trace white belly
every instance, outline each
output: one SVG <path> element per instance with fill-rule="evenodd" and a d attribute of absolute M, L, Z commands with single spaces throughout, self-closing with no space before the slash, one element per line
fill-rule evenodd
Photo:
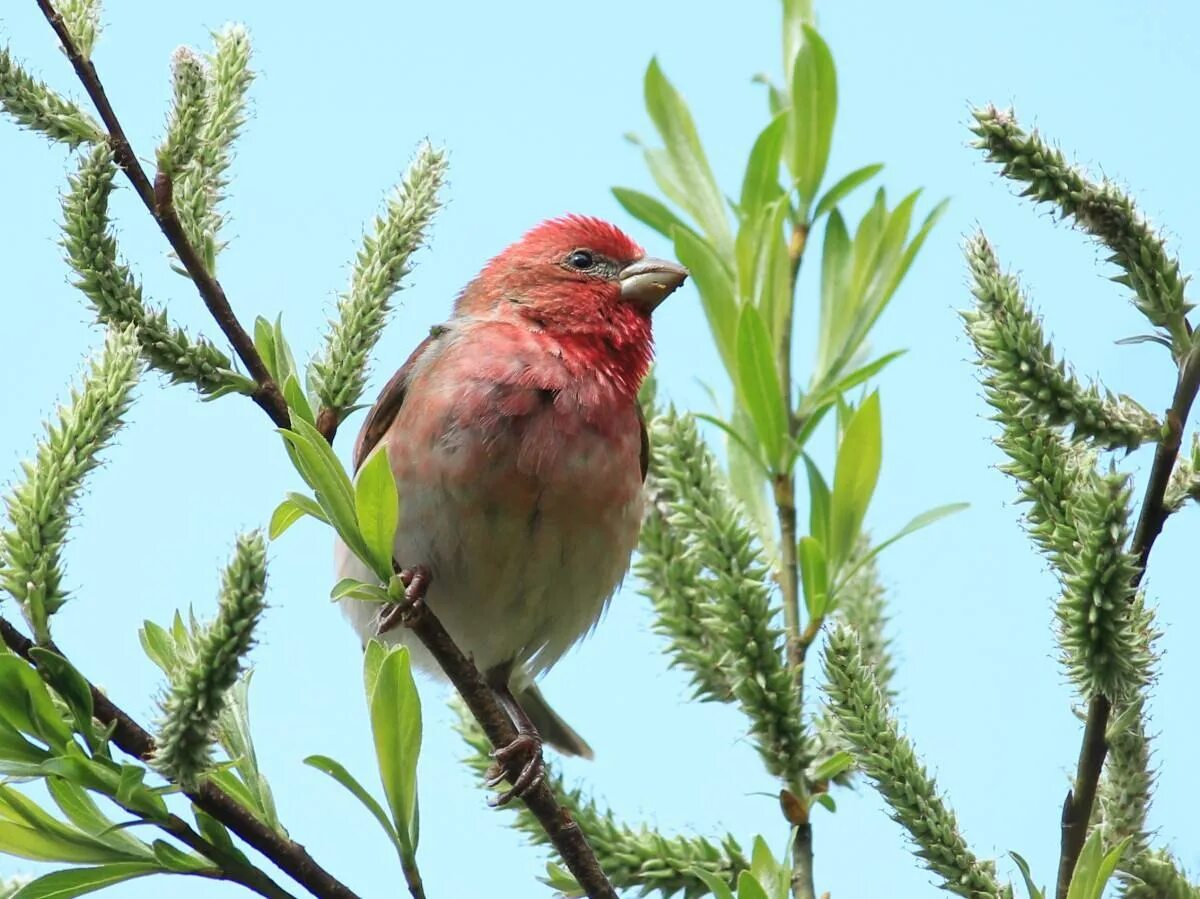
<path fill-rule="evenodd" d="M 581 509 L 569 492 L 544 493 L 531 504 L 490 505 L 486 496 L 401 483 L 402 518 L 396 541 L 396 557 L 402 566 L 426 565 L 433 575 L 426 601 L 454 639 L 483 672 L 510 662 L 529 677 L 544 671 L 595 624 L 627 570 L 640 525 L 641 500 L 589 511 Z M 364 642 L 376 635 L 379 604 L 344 599 L 342 606 Z M 436 673 L 441 672 L 417 640 L 401 626 L 380 637 L 387 643 L 405 642 L 412 651 L 414 662 Z M 336 552 L 338 576 L 372 580 L 368 570 L 338 541 Z"/>

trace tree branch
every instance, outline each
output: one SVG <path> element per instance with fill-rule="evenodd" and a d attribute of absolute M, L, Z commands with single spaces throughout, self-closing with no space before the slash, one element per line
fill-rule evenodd
<path fill-rule="evenodd" d="M 400 623 L 412 630 L 433 656 L 454 686 L 494 747 L 498 748 L 511 744 L 517 737 L 517 730 L 472 660 L 463 653 L 425 602 L 419 601 L 402 610 Z M 520 797 L 538 820 L 566 865 L 590 899 L 617 899 L 617 894 L 601 868 L 593 849 L 567 809 L 560 804 L 545 779 Z"/>
<path fill-rule="evenodd" d="M 1135 591 L 1142 579 L 1151 551 L 1169 513 L 1164 503 L 1164 497 L 1179 451 L 1184 427 L 1200 386 L 1200 350 L 1193 349 L 1183 361 L 1171 406 L 1166 415 L 1166 432 L 1158 443 L 1131 546 L 1139 564 L 1133 579 Z M 1062 811 L 1060 854 L 1056 894 L 1059 899 L 1065 899 L 1084 843 L 1108 747 L 1106 733 L 1111 712 L 1111 703 L 1108 697 L 1096 693 L 1089 702 L 1073 788 L 1068 792 Z"/>
<path fill-rule="evenodd" d="M 210 782 L 205 782 L 198 789 L 184 792 L 191 801 L 244 840 L 319 899 L 358 899 L 357 895 L 321 867 L 301 845 L 280 835 L 251 814 L 248 810 Z M 129 755 L 145 761 L 154 755 L 156 747 L 153 737 L 104 693 L 89 682 L 94 705 L 94 715 L 102 724 L 114 726 L 112 741 Z M 6 619 L 0 616 L 0 637 L 9 648 L 36 667 L 36 662 L 31 651 L 36 645 Z M 290 895 L 272 883 L 275 893 L 256 889 L 261 895 L 281 898 Z M 51 643 L 45 647 L 65 658 L 61 650 Z M 264 873 L 263 880 L 270 882 Z"/>
<path fill-rule="evenodd" d="M 144 170 L 113 109 L 94 65 L 81 54 L 64 21 L 49 0 L 37 0 L 38 6 L 57 36 L 78 77 L 96 108 L 106 129 L 115 159 L 154 218 L 196 287 L 209 311 L 258 386 L 252 398 L 272 419 L 278 427 L 290 427 L 290 414 L 279 387 L 267 369 L 250 336 L 240 324 L 219 282 L 206 268 L 196 250 L 187 239 L 171 202 L 170 181 L 161 173 L 153 185 Z"/>

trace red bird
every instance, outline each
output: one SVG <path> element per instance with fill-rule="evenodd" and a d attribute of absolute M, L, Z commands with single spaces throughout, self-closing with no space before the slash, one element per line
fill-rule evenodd
<path fill-rule="evenodd" d="M 621 230 L 599 219 L 573 215 L 542 223 L 488 263 L 459 296 L 449 321 L 433 330 L 381 392 L 360 433 L 354 455 L 356 469 L 377 446 L 386 443 L 402 504 L 394 556 L 401 565 L 426 569 L 430 579 L 425 601 L 485 676 L 520 733 L 518 741 L 496 753 L 513 786 L 502 802 L 528 789 L 542 777 L 541 739 L 569 753 L 590 756 L 589 746 L 548 707 L 533 681 L 595 624 L 627 570 L 639 535 L 648 442 L 636 395 L 653 359 L 651 312 L 686 279 L 687 271 L 675 263 L 651 258 Z M 343 607 L 364 640 L 380 635 L 380 611 L 370 604 L 348 599 Z M 440 675 L 439 667 L 405 628 L 393 628 L 381 639 L 408 643 L 416 663 Z M 369 572 L 343 545 L 338 547 L 339 576 L 370 579 Z"/>

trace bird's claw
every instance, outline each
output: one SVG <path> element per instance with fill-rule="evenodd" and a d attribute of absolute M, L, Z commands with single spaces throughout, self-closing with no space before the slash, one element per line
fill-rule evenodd
<path fill-rule="evenodd" d="M 530 733 L 519 733 L 511 743 L 493 751 L 490 755 L 496 762 L 488 771 L 486 785 L 493 788 L 506 779 L 512 787 L 490 801 L 490 805 L 498 808 L 508 804 L 513 798 L 522 797 L 544 780 L 546 772 L 542 751 L 542 740 L 538 735 Z"/>
<path fill-rule="evenodd" d="M 377 634 L 381 635 L 410 619 L 422 608 L 424 598 L 431 580 L 431 573 L 424 565 L 400 570 L 398 576 L 405 587 L 405 599 L 401 602 L 388 603 L 381 610 L 378 621 Z"/>

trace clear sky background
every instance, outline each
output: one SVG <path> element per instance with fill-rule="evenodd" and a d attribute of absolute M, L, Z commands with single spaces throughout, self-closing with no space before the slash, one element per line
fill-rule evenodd
<path fill-rule="evenodd" d="M 960 241 L 982 223 L 1005 261 L 1020 270 L 1060 348 L 1080 369 L 1161 412 L 1174 386 L 1167 354 L 1155 346 L 1115 347 L 1114 340 L 1148 329 L 1084 238 L 1020 201 L 966 143 L 969 105 L 1010 102 L 1084 163 L 1129 185 L 1191 267 L 1200 230 L 1200 183 L 1193 177 L 1200 7 L 1182 2 L 818 3 L 819 20 L 838 64 L 840 103 L 830 175 L 880 160 L 891 196 L 923 186 L 922 210 L 946 195 L 953 201 L 874 334 L 877 350 L 909 349 L 882 377 L 886 456 L 869 526 L 884 535 L 930 505 L 968 500 L 969 511 L 907 540 L 884 556 L 902 723 L 956 809 L 969 842 L 983 856 L 1026 855 L 1041 882 L 1053 883 L 1059 814 L 1080 735 L 1049 627 L 1055 582 L 1020 530 L 1013 485 L 993 468 L 999 459 L 956 312 L 968 302 Z M 571 211 L 599 214 L 625 226 L 654 253 L 670 253 L 664 241 L 625 215 L 608 193 L 612 184 L 652 189 L 639 155 L 620 135 L 652 132 L 642 104 L 641 74 L 654 54 L 689 101 L 724 190 L 735 192 L 751 141 L 766 120 L 764 92 L 749 77 L 780 70 L 778 2 L 421 4 L 350 0 L 313 7 L 265 2 L 110 0 L 95 60 L 136 147 L 149 159 L 165 122 L 169 52 L 233 18 L 248 24 L 255 43 L 254 115 L 237 155 L 222 279 L 243 322 L 281 311 L 297 355 L 314 352 L 364 227 L 424 136 L 451 150 L 447 203 L 376 357 L 372 395 L 485 260 L 542 218 Z M 296 477 L 261 411 L 236 397 L 207 405 L 149 375 L 109 463 L 91 478 L 67 555 L 72 601 L 56 618 L 57 638 L 78 666 L 142 721 L 152 718 L 159 674 L 138 648 L 136 629 L 146 617 L 164 623 L 180 605 L 209 616 L 234 533 L 261 525 Z M 627 821 L 647 821 L 669 833 L 765 835 L 779 848 L 787 831 L 737 711 L 689 702 L 684 675 L 668 669 L 645 602 L 630 579 L 599 629 L 544 680 L 545 691 L 596 748 L 596 761 L 566 763 L 566 772 Z M 375 785 L 356 638 L 326 597 L 332 575 L 329 532 L 304 522 L 271 549 L 270 609 L 254 659 L 253 717 L 260 754 L 290 832 L 365 898 L 404 893 L 387 840 L 351 798 L 300 760 L 314 751 L 332 755 Z M 10 478 L 83 356 L 101 340 L 60 259 L 58 194 L 73 163 L 64 151 L 5 122 L 0 127 L 1 470 Z M 438 685 L 423 685 L 427 724 L 421 764 L 422 866 L 430 897 L 536 896 L 544 857 L 510 829 L 469 777 Z M 1190 509 L 1168 523 L 1145 582 L 1164 630 L 1162 676 L 1150 707 L 1161 779 L 1151 821 L 1194 873 L 1200 866 L 1195 822 L 1199 610 L 1191 568 L 1200 512 Z M 817 886 L 835 897 L 932 895 L 932 888 L 872 790 L 839 793 L 837 815 L 816 814 Z M 663 306 L 656 324 L 663 391 L 684 407 L 708 409 L 702 381 L 729 395 L 691 286 Z M 126 188 L 114 203 L 125 255 L 176 319 L 214 334 L 193 289 L 164 265 L 164 241 Z M 0 9 L 0 34 L 40 77 L 77 95 L 71 72 L 32 0 L 7 0 Z M 226 896 L 236 891 L 201 881 L 150 879 L 111 890 L 111 896 Z M 816 279 L 806 269 L 797 319 L 801 378 L 813 340 Z M 19 861 L 0 859 L 0 873 L 30 869 Z M 856 219 L 867 194 L 847 206 Z"/>

